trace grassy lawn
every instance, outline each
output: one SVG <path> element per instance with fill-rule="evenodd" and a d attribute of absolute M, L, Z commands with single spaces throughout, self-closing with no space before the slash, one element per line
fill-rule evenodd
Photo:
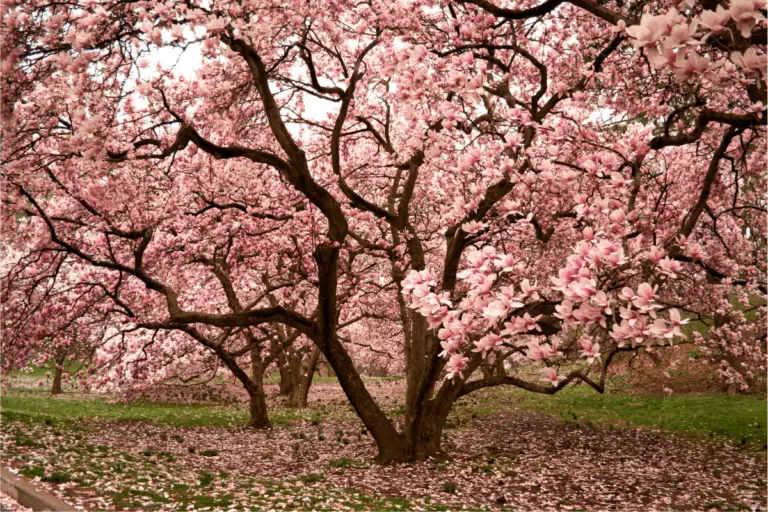
<path fill-rule="evenodd" d="M 672 395 L 668 396 L 607 393 L 601 395 L 586 387 L 574 387 L 565 389 L 553 396 L 544 396 L 519 390 L 496 390 L 488 394 L 490 401 L 481 404 L 483 413 L 503 407 L 502 402 L 529 410 L 555 415 L 567 422 L 615 423 L 657 428 L 678 432 L 698 438 L 724 437 L 741 444 L 765 445 L 767 433 L 766 429 L 767 405 L 765 397 L 755 396 L 730 396 L 723 394 Z"/>
<path fill-rule="evenodd" d="M 93 509 L 158 510 L 200 508 L 250 510 L 285 509 L 348 510 L 405 510 L 418 506 L 425 510 L 460 510 L 442 500 L 455 499 L 457 475 L 465 473 L 466 465 L 451 466 L 444 460 L 424 474 L 435 479 L 430 500 L 413 496 L 398 497 L 373 489 L 349 487 L 349 482 L 372 467 L 372 462 L 343 451 L 349 440 L 342 436 L 339 424 L 323 422 L 327 419 L 356 418 L 345 405 L 295 410 L 272 407 L 269 414 L 274 424 L 281 426 L 296 420 L 310 420 L 312 424 L 297 424 L 277 436 L 290 450 L 263 453 L 254 461 L 270 471 L 240 474 L 218 460 L 225 455 L 226 442 L 240 435 L 241 431 L 211 429 L 186 431 L 171 443 L 155 432 L 148 445 L 104 444 L 100 429 L 120 431 L 127 426 L 118 424 L 80 424 L 79 420 L 146 421 L 169 427 L 211 426 L 216 427 L 242 426 L 248 421 L 245 407 L 141 402 L 110 403 L 103 397 L 52 397 L 42 389 L 14 389 L 0 399 L 3 426 L 0 435 L 6 458 L 25 476 L 53 484 L 73 484 L 107 501 L 90 504 Z M 758 456 L 754 451 L 763 449 L 766 435 L 766 400 L 761 397 L 734 397 L 721 394 L 656 396 L 609 393 L 602 395 L 584 387 L 575 387 L 549 397 L 509 388 L 488 389 L 463 398 L 456 404 L 446 429 L 483 428 L 472 419 L 493 413 L 533 411 L 554 415 L 564 421 L 613 428 L 643 427 L 678 432 L 695 439 L 718 439 L 745 446 L 749 450 L 734 450 L 746 459 Z M 497 488 L 495 482 L 518 463 L 511 459 L 509 467 L 483 453 L 477 474 L 468 477 Z M 306 470 L 315 458 L 303 458 L 302 446 L 312 454 L 323 453 L 324 463 Z M 729 510 L 743 506 L 740 500 L 708 508 Z M 351 438 L 360 448 L 370 441 L 365 437 Z M 754 484 L 756 489 L 765 488 L 762 475 Z M 281 465 L 276 460 L 288 457 L 289 465 Z M 217 449 L 190 450 L 191 445 Z M 718 474 L 736 471 L 729 465 Z M 358 429 L 344 426 L 348 434 Z M 136 424 L 132 429 L 151 430 Z M 278 466 L 283 473 L 271 473 Z M 739 475 L 736 482 L 746 486 Z M 264 433 L 271 440 L 274 433 Z"/>
<path fill-rule="evenodd" d="M 3 396 L 0 400 L 0 406 L 4 418 L 63 423 L 91 419 L 126 421 L 146 421 L 161 425 L 174 426 L 212 426 L 223 427 L 245 425 L 248 420 L 248 411 L 244 408 L 198 404 L 177 404 L 146 402 L 111 403 L 99 398 L 87 399 L 54 398 L 44 392 L 30 390 L 22 393 L 16 391 L 12 394 Z M 274 425 L 282 425 L 298 419 L 315 420 L 322 419 L 324 413 L 312 409 L 298 410 L 273 408 L 270 412 L 270 418 Z"/>
<path fill-rule="evenodd" d="M 554 396 L 540 395 L 515 389 L 493 389 L 458 401 L 454 416 L 460 423 L 462 417 L 523 409 L 555 415 L 566 422 L 580 422 L 626 426 L 641 426 L 678 432 L 698 438 L 725 438 L 737 443 L 763 446 L 766 442 L 766 400 L 761 397 L 712 394 L 659 396 L 616 393 L 599 394 L 585 387 L 566 388 Z M 223 427 L 245 425 L 249 417 L 245 408 L 199 404 L 176 404 L 145 402 L 111 403 L 99 398 L 87 399 L 53 398 L 42 390 L 15 390 L 0 400 L 3 415 L 8 419 L 17 418 L 23 420 L 65 422 L 92 419 L 127 421 L 146 421 L 169 426 L 214 426 Z M 270 417 L 274 425 L 284 425 L 296 420 L 322 421 L 329 413 L 325 410 L 313 409 L 297 410 L 272 407 Z"/>

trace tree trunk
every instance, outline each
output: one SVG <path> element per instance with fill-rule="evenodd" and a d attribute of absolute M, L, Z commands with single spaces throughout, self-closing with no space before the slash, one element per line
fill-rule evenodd
<path fill-rule="evenodd" d="M 63 394 L 62 384 L 63 366 L 65 359 L 66 354 L 62 352 L 62 353 L 55 358 L 55 367 L 52 387 L 51 391 L 52 395 Z"/>
<path fill-rule="evenodd" d="M 372 397 L 366 388 L 349 355 L 341 343 L 337 338 L 333 337 L 321 345 L 321 350 L 338 377 L 341 386 L 354 409 L 372 436 L 378 448 L 377 461 L 381 463 L 406 462 L 411 462 L 411 452 L 403 436 L 399 434 L 393 425 Z"/>
<path fill-rule="evenodd" d="M 292 379 L 291 370 L 289 362 L 290 359 L 286 358 L 284 350 L 280 350 L 277 356 L 277 363 L 280 375 L 279 392 L 280 396 L 291 396 L 294 392 L 295 385 Z"/>
<path fill-rule="evenodd" d="M 308 395 L 320 355 L 320 350 L 316 347 L 314 347 L 305 366 L 302 360 L 301 371 L 298 385 L 294 385 L 292 392 L 286 405 L 295 408 L 306 408 L 308 403 Z"/>
<path fill-rule="evenodd" d="M 263 392 L 261 393 L 256 392 L 249 395 L 249 410 L 250 416 L 248 426 L 253 428 L 262 429 L 272 427 L 268 416 L 266 400 Z"/>
<path fill-rule="evenodd" d="M 406 375 L 406 391 L 404 424 L 409 426 L 417 415 L 417 410 L 420 405 L 416 403 L 425 376 L 426 366 L 426 344 L 427 326 L 425 318 L 421 315 L 415 312 L 412 316 L 411 327 L 409 359 L 407 362 Z"/>
<path fill-rule="evenodd" d="M 258 348 L 251 348 L 252 380 L 251 385 L 246 387 L 249 394 L 249 411 L 250 415 L 249 426 L 253 428 L 269 428 L 271 425 L 268 416 L 263 378 L 264 374 L 264 370 Z"/>

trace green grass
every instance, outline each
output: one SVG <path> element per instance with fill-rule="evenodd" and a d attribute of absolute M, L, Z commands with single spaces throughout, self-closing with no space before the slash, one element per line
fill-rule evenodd
<path fill-rule="evenodd" d="M 65 397 L 52 397 L 44 391 L 34 390 L 14 390 L 12 394 L 4 395 L 0 400 L 0 409 L 5 418 L 54 423 L 68 423 L 74 421 L 95 419 L 125 421 L 148 421 L 159 425 L 176 426 L 216 426 L 221 427 L 246 425 L 248 421 L 248 413 L 246 407 L 212 405 L 206 404 L 175 404 L 150 402 L 110 403 L 100 398 L 88 399 L 70 399 Z M 298 420 L 312 421 L 316 423 L 322 422 L 326 416 L 325 412 L 309 409 L 272 409 L 269 414 L 273 425 L 286 425 Z"/>
<path fill-rule="evenodd" d="M 244 409 L 206 405 L 186 405 L 144 402 L 122 403 L 109 403 L 100 399 L 80 399 L 52 398 L 40 393 L 15 394 L 3 396 L 0 405 L 3 415 L 25 417 L 33 421 L 49 420 L 63 422 L 87 419 L 120 420 L 127 421 L 145 421 L 172 426 L 225 426 L 247 424 L 248 414 Z"/>
<path fill-rule="evenodd" d="M 31 365 L 25 370 L 15 370 L 9 373 L 9 377 L 24 377 L 36 380 L 45 378 L 47 372 L 50 372 L 52 378 L 55 368 L 55 360 L 50 360 L 39 366 Z M 80 370 L 84 366 L 81 362 L 74 360 L 66 359 L 63 366 L 68 373 L 73 374 Z"/>
<path fill-rule="evenodd" d="M 360 460 L 344 457 L 336 459 L 329 460 L 329 466 L 333 468 L 342 468 L 346 469 L 356 467 L 364 467 L 368 465 L 368 463 Z"/>
<path fill-rule="evenodd" d="M 297 478 L 298 481 L 309 484 L 320 482 L 324 482 L 326 480 L 324 475 L 320 474 L 307 474 L 309 475 L 304 475 Z"/>
<path fill-rule="evenodd" d="M 737 443 L 763 446 L 766 442 L 766 400 L 762 397 L 715 394 L 656 396 L 611 392 L 601 395 L 586 387 L 567 388 L 553 396 L 540 395 L 510 388 L 498 388 L 464 398 L 457 403 L 449 420 L 449 427 L 460 428 L 468 424 L 472 416 L 523 409 L 552 414 L 568 422 L 587 422 L 618 426 L 640 426 L 670 430 L 700 438 L 727 438 Z M 244 406 L 188 405 L 143 402 L 123 403 L 109 403 L 101 399 L 80 399 L 54 398 L 39 390 L 20 392 L 14 390 L 12 394 L 1 397 L 0 406 L 4 419 L 41 422 L 54 425 L 89 419 L 129 421 L 146 421 L 169 426 L 239 426 L 247 423 L 248 415 Z M 328 414 L 325 410 L 309 409 L 272 409 L 269 414 L 274 425 L 285 425 L 298 419 L 320 424 Z M 21 443 L 36 443 L 31 439 L 22 439 Z"/>
<path fill-rule="evenodd" d="M 628 424 L 669 430 L 700 438 L 726 437 L 740 444 L 765 445 L 768 433 L 766 426 L 767 406 L 765 397 L 745 396 L 730 396 L 723 394 L 674 395 L 670 396 L 620 394 L 607 392 L 601 395 L 586 387 L 567 388 L 553 396 L 543 396 L 519 390 L 495 391 L 493 402 L 508 400 L 510 405 L 557 416 L 566 421 Z M 485 403 L 480 413 L 487 412 L 489 404 Z"/>
<path fill-rule="evenodd" d="M 41 422 L 66 423 L 79 420 L 92 419 L 127 421 L 148 421 L 159 425 L 178 426 L 218 426 L 222 427 L 247 424 L 248 414 L 244 408 L 211 405 L 155 403 L 150 402 L 110 403 L 100 399 L 81 399 L 53 398 L 43 393 L 15 393 L 3 396 L 0 402 L 1 413 L 8 419 L 14 418 Z M 271 411 L 270 417 L 275 425 L 282 425 L 301 419 L 317 418 L 319 413 L 308 410 L 293 410 L 287 409 Z"/>

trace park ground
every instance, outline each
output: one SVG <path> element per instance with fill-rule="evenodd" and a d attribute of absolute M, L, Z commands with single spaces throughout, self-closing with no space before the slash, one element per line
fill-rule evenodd
<path fill-rule="evenodd" d="M 385 466 L 374 464 L 375 445 L 347 403 L 338 383 L 327 377 L 313 385 L 308 410 L 290 410 L 278 405 L 276 386 L 270 384 L 272 429 L 262 432 L 242 427 L 248 418 L 242 405 L 186 404 L 143 401 L 121 402 L 112 397 L 69 392 L 54 398 L 41 388 L 14 386 L 5 393 L 1 402 L 3 464 L 78 507 L 89 510 L 516 510 L 766 510 L 766 398 L 709 393 L 677 396 L 645 395 L 614 389 L 601 396 L 584 387 L 570 388 L 554 396 L 542 396 L 508 388 L 488 389 L 460 400 L 450 418 L 443 445 L 451 458 L 409 465 Z M 368 388 L 394 417 L 401 412 L 404 381 L 395 379 L 369 379 Z"/>

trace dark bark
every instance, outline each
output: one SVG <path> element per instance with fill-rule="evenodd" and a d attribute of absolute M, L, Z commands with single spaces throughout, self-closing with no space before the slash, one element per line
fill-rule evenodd
<path fill-rule="evenodd" d="M 293 391 L 288 400 L 288 407 L 306 408 L 308 403 L 308 395 L 312 382 L 320 353 L 318 348 L 314 347 L 307 360 L 302 360 L 300 368 L 301 372 L 299 381 L 294 387 Z"/>
<path fill-rule="evenodd" d="M 294 378 L 293 380 L 289 361 L 287 359 L 283 350 L 281 350 L 277 355 L 277 364 L 280 376 L 279 391 L 280 396 L 290 396 L 294 393 L 295 383 Z"/>
<path fill-rule="evenodd" d="M 271 426 L 267 411 L 267 406 L 264 394 L 256 392 L 249 395 L 249 414 L 250 414 L 248 426 L 250 427 L 259 429 L 270 428 Z"/>
<path fill-rule="evenodd" d="M 376 443 L 378 450 L 377 460 L 382 463 L 407 462 L 411 460 L 410 453 L 404 439 L 398 432 L 367 390 L 349 355 L 338 338 L 334 336 L 318 343 L 323 353 L 337 375 L 341 386 L 357 414 L 361 419 Z"/>
<path fill-rule="evenodd" d="M 246 385 L 246 389 L 249 394 L 249 411 L 250 417 L 249 422 L 249 426 L 255 428 L 269 428 L 271 425 L 268 416 L 266 400 L 263 381 L 264 373 L 263 363 L 260 357 L 258 349 L 254 347 L 251 349 L 252 375 L 250 385 Z"/>
<path fill-rule="evenodd" d="M 63 367 L 65 360 L 66 354 L 62 352 L 55 359 L 55 367 L 51 392 L 54 396 L 55 395 L 63 393 L 62 385 Z"/>

